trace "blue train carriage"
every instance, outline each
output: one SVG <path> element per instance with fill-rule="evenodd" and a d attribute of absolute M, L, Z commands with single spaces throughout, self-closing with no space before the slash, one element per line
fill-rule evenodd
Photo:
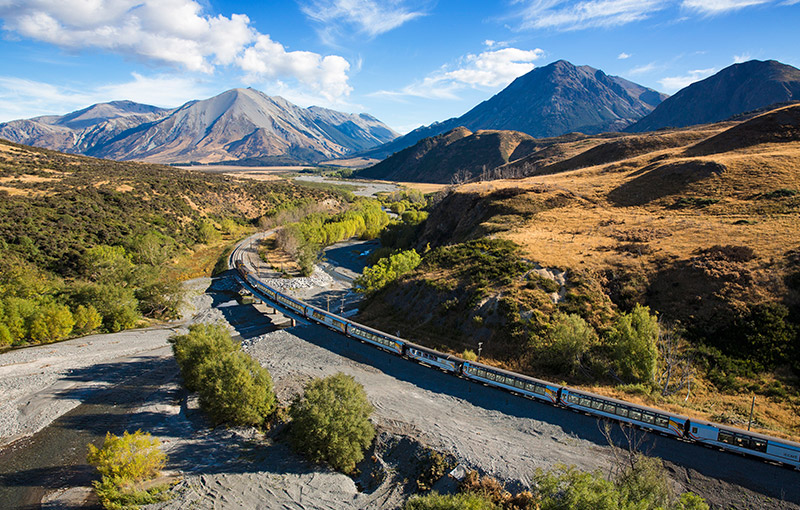
<path fill-rule="evenodd" d="M 321 309 L 307 304 L 305 310 L 307 317 L 319 323 L 324 324 L 333 329 L 342 333 L 346 333 L 347 323 L 349 322 L 334 314 L 332 314 Z"/>
<path fill-rule="evenodd" d="M 406 342 L 405 354 L 407 357 L 428 365 L 439 368 L 450 373 L 459 373 L 462 360 L 454 356 L 436 351 L 417 344 Z"/>
<path fill-rule="evenodd" d="M 600 416 L 631 424 L 656 431 L 674 437 L 684 437 L 688 417 L 671 413 L 661 410 L 587 392 L 576 390 L 565 386 L 561 393 L 561 403 L 568 408 L 585 412 L 596 416 Z"/>
<path fill-rule="evenodd" d="M 277 292 L 275 294 L 275 302 L 295 312 L 300 316 L 305 317 L 305 305 L 301 302 L 281 293 Z"/>
<path fill-rule="evenodd" d="M 269 298 L 274 301 L 276 301 L 277 291 L 267 286 L 258 280 L 252 277 L 255 287 L 262 292 Z"/>
<path fill-rule="evenodd" d="M 701 420 L 691 419 L 687 428 L 688 437 L 698 442 L 717 447 L 724 450 L 733 451 L 792 466 L 800 470 L 800 444 L 794 442 L 722 425 Z"/>
<path fill-rule="evenodd" d="M 557 403 L 560 387 L 551 383 L 512 372 L 470 361 L 463 361 L 461 373 L 464 377 L 493 386 L 505 389 L 552 404 Z"/>
<path fill-rule="evenodd" d="M 351 336 L 367 342 L 387 351 L 402 355 L 404 345 L 405 341 L 398 337 L 390 335 L 357 323 L 348 322 L 346 333 Z"/>

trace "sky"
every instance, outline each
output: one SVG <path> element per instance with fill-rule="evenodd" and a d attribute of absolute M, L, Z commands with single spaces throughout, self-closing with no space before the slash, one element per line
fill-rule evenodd
<path fill-rule="evenodd" d="M 163 107 L 176 107 L 193 99 L 204 99 L 236 87 L 251 87 L 306 107 L 316 105 L 347 112 L 371 114 L 400 133 L 460 115 L 504 88 L 516 77 L 560 59 L 591 66 L 669 94 L 733 64 L 751 59 L 779 61 L 800 68 L 800 0 L 240 0 L 0 0 L 0 121 L 69 112 L 100 102 L 125 99 Z"/>

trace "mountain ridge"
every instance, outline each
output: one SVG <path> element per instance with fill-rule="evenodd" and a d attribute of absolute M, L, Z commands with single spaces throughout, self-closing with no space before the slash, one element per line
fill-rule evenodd
<path fill-rule="evenodd" d="M 302 108 L 278 96 L 272 97 L 254 89 L 236 88 L 207 99 L 190 101 L 175 109 L 164 109 L 127 101 L 101 103 L 61 116 L 45 116 L 0 124 L 0 136 L 15 142 L 30 144 L 61 151 L 117 160 L 136 160 L 159 163 L 180 163 L 193 162 L 211 163 L 257 157 L 285 158 L 288 162 L 313 163 L 367 149 L 394 139 L 398 134 L 374 117 L 363 114 L 349 114 L 316 106 Z"/>

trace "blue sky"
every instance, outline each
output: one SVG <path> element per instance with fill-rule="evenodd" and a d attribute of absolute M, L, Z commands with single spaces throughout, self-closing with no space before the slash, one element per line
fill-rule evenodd
<path fill-rule="evenodd" d="M 298 0 L 294 1 L 150 0 L 0 0 L 0 121 L 46 114 L 63 114 L 97 102 L 126 99 L 172 108 L 189 100 L 207 98 L 230 88 L 250 86 L 307 107 L 314 104 L 351 112 L 368 112 L 400 132 L 462 114 L 529 70 L 560 59 L 595 67 L 669 94 L 738 61 L 775 59 L 800 68 L 800 0 L 395 0 Z"/>

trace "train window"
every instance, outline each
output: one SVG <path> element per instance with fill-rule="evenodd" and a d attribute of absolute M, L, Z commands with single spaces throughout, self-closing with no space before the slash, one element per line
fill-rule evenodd
<path fill-rule="evenodd" d="M 616 414 L 623 417 L 628 417 L 629 413 L 629 409 L 625 407 L 618 406 L 616 409 Z"/>
<path fill-rule="evenodd" d="M 718 437 L 718 441 L 729 444 L 734 444 L 734 438 L 733 434 L 723 431 L 719 431 Z"/>
<path fill-rule="evenodd" d="M 545 387 L 540 385 L 536 385 L 535 388 L 535 392 L 538 394 L 545 395 L 546 393 L 546 389 Z"/>
<path fill-rule="evenodd" d="M 580 402 L 580 400 L 578 396 L 574 394 L 569 394 L 567 399 L 568 399 L 569 402 L 575 404 L 579 404 Z"/>
<path fill-rule="evenodd" d="M 656 425 L 664 428 L 668 428 L 669 426 L 669 420 L 666 416 L 660 415 L 656 415 L 655 422 Z"/>
<path fill-rule="evenodd" d="M 615 411 L 615 405 L 614 405 L 610 403 L 605 403 L 603 407 L 603 409 L 605 412 L 612 413 L 612 415 Z"/>
<path fill-rule="evenodd" d="M 585 397 L 581 397 L 580 400 L 580 404 L 585 407 L 591 407 L 591 401 L 590 399 Z"/>
<path fill-rule="evenodd" d="M 641 412 L 635 409 L 631 409 L 629 412 L 629 417 L 632 419 L 641 421 L 642 417 Z"/>
<path fill-rule="evenodd" d="M 750 448 L 750 440 L 748 437 L 736 435 L 734 440 L 734 444 L 737 446 L 746 448 Z"/>
<path fill-rule="evenodd" d="M 642 421 L 643 421 L 649 424 L 653 424 L 655 416 L 651 413 L 647 412 L 642 412 Z"/>
<path fill-rule="evenodd" d="M 598 400 L 592 400 L 591 407 L 599 410 L 603 408 L 603 402 Z"/>
<path fill-rule="evenodd" d="M 531 383 L 526 383 L 526 390 L 527 390 L 531 392 L 537 392 L 537 387 L 535 384 Z"/>
<path fill-rule="evenodd" d="M 751 449 L 762 452 L 766 452 L 767 448 L 767 442 L 764 440 L 755 438 L 751 438 L 750 447 Z"/>

